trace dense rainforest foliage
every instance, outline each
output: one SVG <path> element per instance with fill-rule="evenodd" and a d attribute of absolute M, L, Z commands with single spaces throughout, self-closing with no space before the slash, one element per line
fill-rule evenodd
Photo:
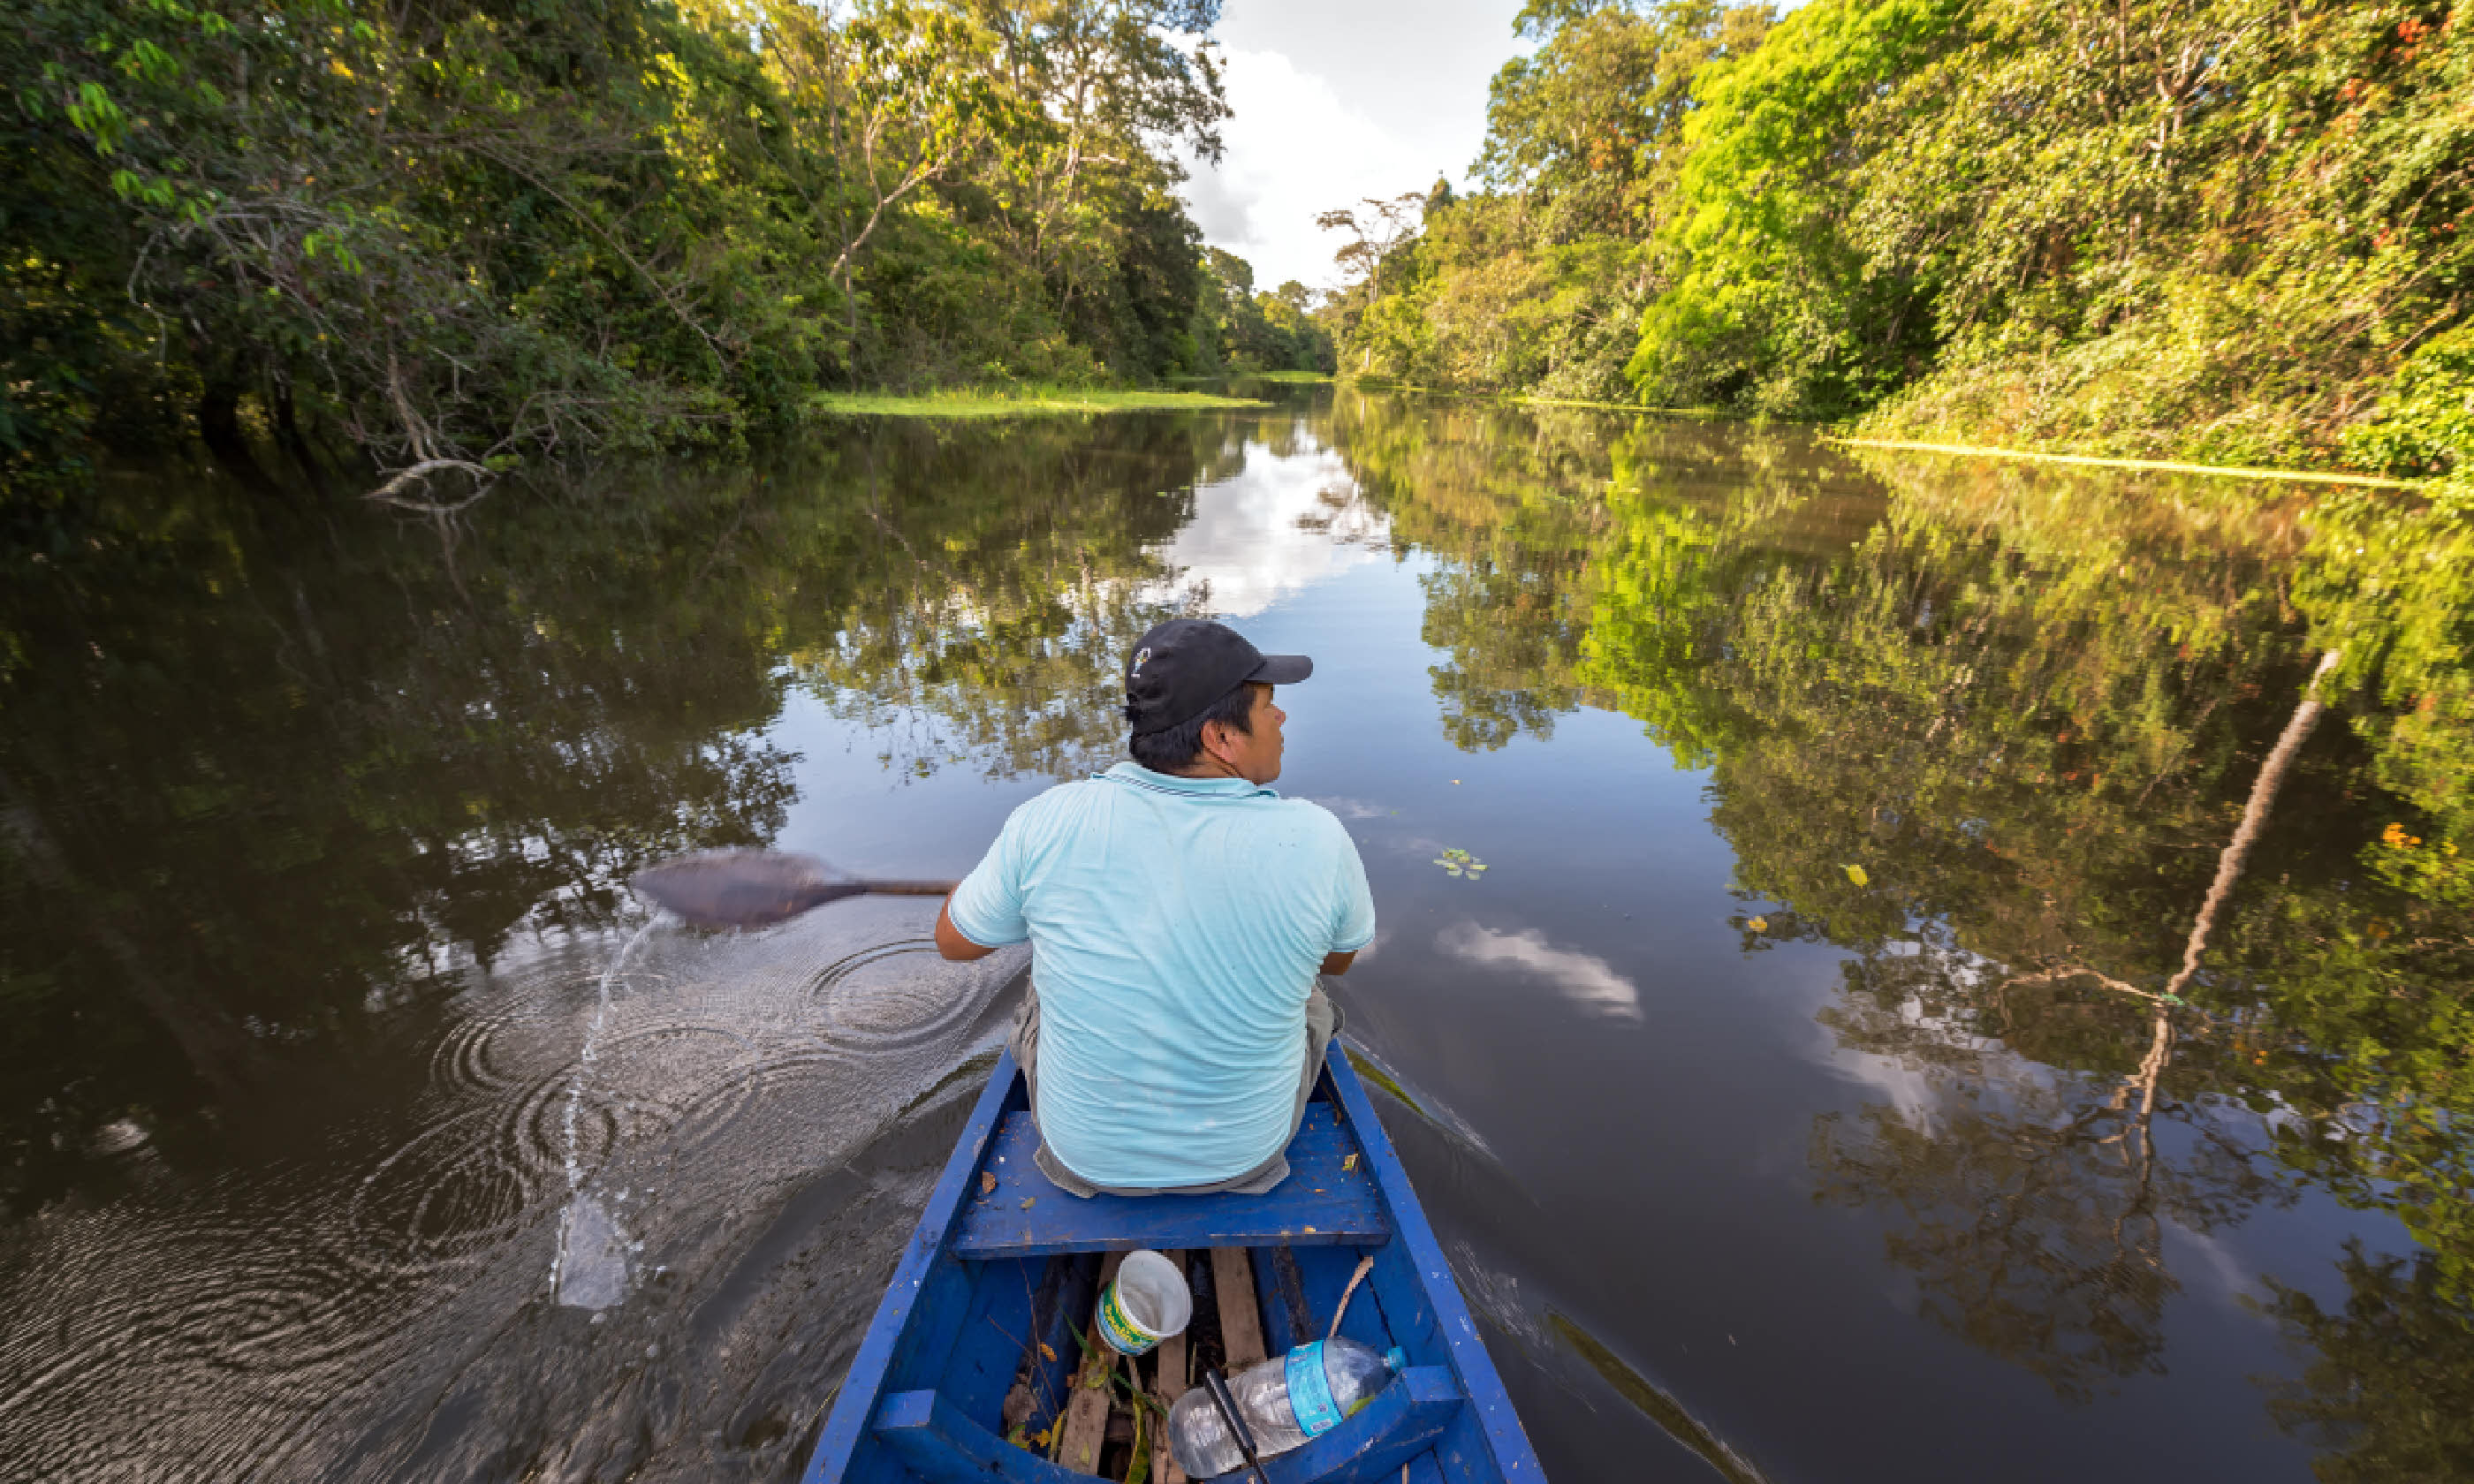
<path fill-rule="evenodd" d="M 1359 280 L 1331 306 L 1346 371 L 1446 386 L 1811 419 L 1863 417 L 1874 430 L 1945 440 L 2235 464 L 2356 467 L 2469 489 L 2474 459 L 2474 5 L 2447 0 L 1814 0 L 1790 13 L 1717 0 L 1531 0 L 1517 25 L 1537 48 L 1497 74 L 1476 193 L 1433 192 L 1331 215 Z"/>
<path fill-rule="evenodd" d="M 0 25 L 0 150 L 12 183 L 0 206 L 0 479 L 20 517 L 91 470 L 97 453 L 199 437 L 230 465 L 318 468 L 322 454 L 357 449 L 388 470 L 442 460 L 492 466 L 563 452 L 738 443 L 795 421 L 816 388 L 1033 380 L 1131 382 L 1235 368 L 1313 369 L 1329 354 L 1301 286 L 1257 294 L 1243 261 L 1203 250 L 1176 191 L 1182 151 L 1215 158 L 1225 105 L 1211 33 L 1219 0 L 864 0 L 830 11 L 794 0 L 25 0 Z"/>

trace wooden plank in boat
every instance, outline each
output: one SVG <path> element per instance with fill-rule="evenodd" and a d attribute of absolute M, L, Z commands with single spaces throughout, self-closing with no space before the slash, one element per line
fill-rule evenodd
<path fill-rule="evenodd" d="M 1097 1474 L 1101 1448 L 1104 1440 L 1112 1392 L 1104 1376 L 1114 1367 L 1117 1352 L 1106 1346 L 1095 1317 L 1087 1328 L 1084 1360 L 1076 1373 L 1076 1382 L 1067 1403 L 1056 1459 L 1062 1467 L 1077 1473 Z M 1104 1258 L 1100 1279 L 1102 1287 L 1113 1281 L 1124 1255 L 1112 1252 Z M 1096 1376 L 1102 1381 L 1097 1387 L 1089 1383 Z"/>
<path fill-rule="evenodd" d="M 1243 1247 L 1214 1247 L 1210 1256 L 1227 1373 L 1231 1375 L 1266 1358 L 1259 1309 L 1249 1253 Z"/>
<path fill-rule="evenodd" d="M 1163 1340 L 1154 1352 L 1155 1371 L 1154 1389 L 1162 1400 L 1172 1405 L 1186 1389 L 1188 1336 L 1183 1330 Z M 1152 1478 L 1159 1484 L 1188 1484 L 1188 1480 L 1168 1448 L 1164 1419 L 1152 1418 L 1149 1424 L 1152 1453 Z M 1187 1272 L 1188 1253 L 1171 1250 L 1163 1254 L 1181 1276 Z"/>

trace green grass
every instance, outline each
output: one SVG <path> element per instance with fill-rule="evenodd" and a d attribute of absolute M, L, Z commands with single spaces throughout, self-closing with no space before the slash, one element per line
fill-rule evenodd
<path fill-rule="evenodd" d="M 1230 373 L 1230 379 L 1245 379 L 1279 383 L 1326 383 L 1337 379 L 1332 375 L 1316 371 L 1239 371 Z"/>
<path fill-rule="evenodd" d="M 1270 405 L 1259 400 L 1191 392 L 1097 389 L 1026 385 L 1007 388 L 955 389 L 917 394 L 824 392 L 814 395 L 810 405 L 814 412 L 829 416 L 877 415 L 937 418 L 994 418 L 1060 414 L 1086 414 L 1159 410 L 1259 409 Z"/>

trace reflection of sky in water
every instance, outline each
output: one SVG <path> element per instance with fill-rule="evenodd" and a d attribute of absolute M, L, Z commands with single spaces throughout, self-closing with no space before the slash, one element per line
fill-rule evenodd
<path fill-rule="evenodd" d="M 1241 619 L 1257 615 L 1286 596 L 1322 580 L 1382 558 L 1388 546 L 1389 521 L 1364 505 L 1355 483 L 1337 453 L 1325 446 L 1280 458 L 1261 443 L 1249 443 L 1243 471 L 1232 478 L 1197 489 L 1195 517 L 1159 551 L 1164 560 L 1179 570 L 1183 586 L 1207 582 L 1212 611 L 1225 618 Z"/>
<path fill-rule="evenodd" d="M 1276 786 L 1337 813 L 1365 856 L 1383 935 L 1338 989 L 1350 1032 L 1425 1113 L 1384 1113 L 1472 1301 L 1497 1323 L 1486 1339 L 1558 1478 L 1664 1476 L 1671 1448 L 1567 1341 L 1584 1331 L 1779 1479 L 1892 1479 L 1922 1454 L 1933 1478 L 2305 1478 L 2309 1447 L 2267 1428 L 2259 1375 L 2292 1374 L 2256 1300 L 2271 1277 L 2341 1308 L 2344 1243 L 2413 1250 L 2392 1213 L 2353 1210 L 2305 1177 L 2264 1196 L 2234 1180 L 2274 1135 L 2308 1137 L 2301 1114 L 2219 1098 L 2211 1048 L 2193 1036 L 2142 1142 L 2121 1137 L 2147 1034 L 2116 1006 L 2019 996 L 2025 1051 L 1970 1014 L 1996 971 L 1920 921 L 1834 942 L 1823 916 L 1754 889 L 1806 859 L 1834 886 L 1847 860 L 1761 791 L 1804 786 L 1773 753 L 1689 766 L 1599 692 L 1569 692 L 1526 592 L 1571 598 L 1601 644 L 1666 632 L 1621 592 L 1633 535 L 1578 521 L 1492 530 L 1472 479 L 1516 478 L 1508 464 L 1439 458 L 1392 471 L 1380 438 L 1351 448 L 1388 506 L 1440 538 L 1407 554 L 1314 426 L 1242 415 L 1158 450 L 1156 424 L 1099 421 L 1074 457 L 1130 458 L 1056 496 L 1055 543 L 1002 535 L 947 562 L 934 505 L 877 531 L 897 598 L 808 614 L 797 658 L 734 640 L 773 610 L 728 605 L 730 533 L 687 532 L 697 601 L 626 615 L 619 670 L 525 641 L 565 687 L 468 697 L 434 668 L 371 672 L 387 693 L 504 719 L 571 750 L 533 761 L 502 802 L 547 821 L 531 863 L 672 807 L 685 772 L 636 762 L 657 795 L 622 796 L 607 763 L 706 747 L 736 787 L 788 796 L 771 842 L 869 875 L 949 877 L 976 862 L 1010 809 L 1122 744 L 1114 666 L 1160 602 L 1137 544 L 1268 651 L 1313 654 L 1315 681 L 1284 690 L 1288 768 Z M 921 1114 L 901 1112 L 994 1039 L 1021 951 L 969 970 L 932 958 L 932 900 L 848 901 L 762 935 L 655 933 L 619 972 L 623 935 L 513 934 L 482 968 L 438 939 L 429 993 L 369 1007 L 368 1042 L 346 1066 L 367 1097 L 317 1108 L 318 1084 L 277 1084 L 283 1113 L 343 1152 L 54 1220 L 1 1289 L 0 1477 L 213 1476 L 337 1477 L 347 1450 L 371 1477 L 498 1477 L 487 1458 L 575 1459 L 652 1447 L 640 1476 L 754 1477 L 793 1466 L 969 1098 L 967 1072 Z M 1943 1321 L 1956 1296 L 2084 1373 L 2091 1315 L 2121 1315 L 2166 1362 L 2074 1401 Z M 1728 540 L 1783 539 L 1790 565 L 1842 563 L 1881 508 L 1864 490 L 1820 493 Z M 1440 715 L 1456 697 L 1526 685 L 1582 707 L 1465 752 Z M 95 1148 L 152 1164 L 184 1157 L 158 1126 L 115 1104 L 96 1110 Z M 1921 612 L 1973 573 L 1969 545 L 1910 553 Z M 1141 517 L 1077 581 L 1086 499 Z M 1686 479 L 1691 533 L 1750 498 L 1716 473 Z M 1164 534 L 1187 459 L 1239 473 L 1196 487 L 1184 529 Z M 1663 431 L 1699 470 L 1741 434 Z M 1826 645 L 1773 656 L 1820 689 L 1835 683 Z M 1773 900 L 1798 930 L 1750 946 L 1744 914 Z M 1004 487 L 958 516 L 1050 518 Z M 456 838 L 479 865 L 513 829 L 493 823 Z M 2154 1304 L 2109 1287 L 2116 1272 L 2170 1279 Z M 1836 728 L 1871 728 L 1875 712 L 1844 699 L 1816 713 Z M 587 1260 L 545 1302 L 561 1233 Z M 1454 586 L 1481 559 L 1534 587 Z M 859 582 L 825 559 L 765 581 Z M 706 690 L 674 682 L 707 665 L 759 668 Z M 1818 608 L 1805 614 L 1826 637 L 1874 632 Z M 1442 414 L 1405 452 L 1454 453 Z M 1816 776 L 1863 788 L 1860 762 L 1834 773 L 1823 729 Z M 1474 880 L 1434 865 L 1453 848 L 1491 863 Z M 680 1386 L 670 1420 L 644 1424 L 644 1395 Z M 564 800 L 583 782 L 604 802 L 575 824 Z M 1712 613 L 1711 634 L 1758 643 L 1738 615 Z M 478 876 L 456 876 L 445 906 L 467 912 Z M 1904 836 L 1871 834 L 1863 848 L 1892 863 Z M 1946 821 L 1980 855 L 1994 829 Z M 2232 1203 L 2216 1221 L 2181 1189 Z M 394 1468 L 404 1449 L 465 1448 Z M 2136 1189 L 2152 1148 L 2158 1199 Z M 339 902 L 370 889 L 337 869 Z"/>

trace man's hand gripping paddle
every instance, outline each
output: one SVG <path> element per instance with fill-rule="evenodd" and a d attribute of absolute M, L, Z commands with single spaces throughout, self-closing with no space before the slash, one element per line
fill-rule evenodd
<path fill-rule="evenodd" d="M 956 887 L 952 881 L 865 880 L 837 876 L 823 861 L 807 855 L 753 849 L 716 850 L 680 857 L 645 869 L 630 878 L 634 890 L 691 925 L 706 928 L 749 928 L 779 922 L 826 903 L 861 895 L 944 897 Z"/>

